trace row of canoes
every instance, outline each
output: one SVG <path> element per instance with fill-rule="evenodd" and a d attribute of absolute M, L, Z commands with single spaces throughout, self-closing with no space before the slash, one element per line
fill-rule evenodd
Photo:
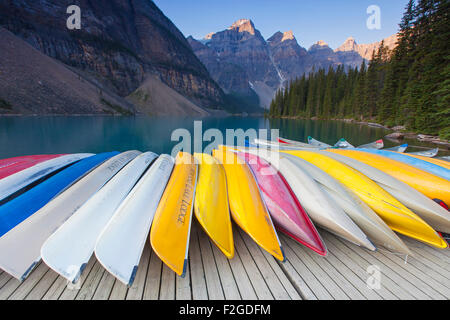
<path fill-rule="evenodd" d="M 281 261 L 285 259 L 276 229 L 321 255 L 327 255 L 327 249 L 315 226 L 320 227 L 369 250 L 383 248 L 397 253 L 412 254 L 395 232 L 403 234 L 438 248 L 446 248 L 447 244 L 437 231 L 450 233 L 450 213 L 432 199 L 450 203 L 448 167 L 434 163 L 441 168 L 440 175 L 362 148 L 321 150 L 297 145 L 292 141 L 284 141 L 289 147 L 275 151 L 263 148 L 234 148 L 221 146 L 210 155 L 180 153 L 175 159 L 169 156 L 137 152 L 36 156 L 0 160 L 0 267 L 18 279 L 25 279 L 41 259 L 54 270 L 71 281 L 77 282 L 93 253 L 105 268 L 121 281 L 129 285 L 133 282 L 142 252 L 149 233 L 151 246 L 164 263 L 181 276 L 186 272 L 191 224 L 194 215 L 210 238 L 229 259 L 234 257 L 232 220 L 265 250 Z"/>

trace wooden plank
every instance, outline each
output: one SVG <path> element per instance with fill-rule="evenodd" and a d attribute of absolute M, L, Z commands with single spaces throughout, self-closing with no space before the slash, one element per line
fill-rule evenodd
<path fill-rule="evenodd" d="M 49 269 L 47 272 L 26 297 L 25 299 L 28 300 L 41 300 L 46 293 L 57 279 L 59 275 L 55 272 Z"/>
<path fill-rule="evenodd" d="M 191 274 L 191 280 L 192 296 L 193 300 L 208 300 L 208 291 L 206 286 L 206 282 L 205 275 L 202 258 L 197 232 L 198 227 L 198 223 L 193 221 L 192 225 L 190 242 L 189 255 L 189 259 Z"/>
<path fill-rule="evenodd" d="M 382 261 L 386 263 L 390 263 L 393 269 L 404 277 L 429 296 L 434 299 L 445 299 L 446 296 L 450 297 L 450 290 L 433 279 L 429 276 L 408 263 L 405 264 L 403 260 L 398 257 L 391 254 L 378 252 L 378 253 L 373 254 L 377 257 Z"/>
<path fill-rule="evenodd" d="M 106 271 L 101 265 L 98 261 L 96 261 L 91 271 L 82 285 L 81 288 L 77 294 L 75 300 L 91 300 L 94 295 L 100 281 L 102 277 L 104 272 L 106 272 Z"/>
<path fill-rule="evenodd" d="M 57 300 L 60 296 L 66 287 L 67 285 L 67 280 L 61 276 L 58 276 L 54 283 L 50 287 L 42 298 L 42 300 Z"/>
<path fill-rule="evenodd" d="M 309 269 L 313 272 L 316 277 L 333 297 L 334 299 L 341 300 L 348 300 L 349 298 L 348 296 L 334 281 L 322 268 L 320 263 L 315 262 L 306 252 L 306 248 L 301 246 L 290 238 L 288 238 L 287 241 L 289 245 L 307 267 Z"/>
<path fill-rule="evenodd" d="M 411 294 L 417 299 L 430 300 L 431 298 L 420 290 L 414 285 L 405 279 L 391 268 L 391 264 L 387 264 L 379 260 L 377 256 L 376 258 L 373 253 L 369 253 L 362 249 L 356 246 L 348 244 L 344 240 L 338 239 L 337 240 L 344 244 L 366 260 L 371 264 L 379 267 L 382 275 L 382 283 L 386 277 L 391 279 L 395 283 L 397 284 Z"/>
<path fill-rule="evenodd" d="M 92 298 L 94 300 L 109 300 L 110 295 L 115 281 L 115 277 L 105 270 Z"/>
<path fill-rule="evenodd" d="M 162 300 L 174 300 L 175 298 L 175 278 L 177 275 L 168 267 L 164 264 L 163 263 L 163 268 L 162 272 L 160 290 L 160 294 L 159 299 Z"/>
<path fill-rule="evenodd" d="M 446 285 L 449 283 L 450 279 L 450 273 L 442 269 L 438 266 L 430 262 L 425 259 L 419 259 L 412 257 L 408 258 L 408 263 L 425 272 L 429 275 L 434 279 L 441 282 L 448 287 L 450 287 Z"/>
<path fill-rule="evenodd" d="M 358 275 L 361 280 L 366 283 L 369 276 L 367 272 L 367 268 L 372 265 L 372 264 L 356 253 L 356 252 L 339 241 L 336 236 L 323 232 L 324 239 L 330 240 L 326 243 L 339 259 Z M 402 299 L 414 299 L 414 297 L 396 283 L 387 277 L 383 277 L 381 283 L 380 289 L 372 290 L 375 291 L 385 299 L 393 300 L 401 298 Z"/>
<path fill-rule="evenodd" d="M 89 261 L 84 271 L 81 276 L 78 284 L 76 285 L 81 288 L 84 284 L 91 272 L 93 268 L 97 261 L 95 257 L 96 256 L 92 256 Z M 80 290 L 75 289 L 71 289 L 73 288 L 67 286 L 67 280 L 66 282 L 66 286 L 65 286 L 63 291 L 59 297 L 58 299 L 63 300 L 74 300 L 78 294 Z"/>
<path fill-rule="evenodd" d="M 342 269 L 338 270 L 338 265 L 340 265 L 340 261 L 338 261 L 330 254 L 326 257 L 322 257 L 315 253 L 310 250 L 304 250 L 304 252 L 322 268 L 326 272 L 328 276 L 333 279 L 337 286 L 343 290 L 348 297 L 352 300 L 367 300 L 366 296 L 361 293 L 354 285 L 352 282 L 351 282 L 341 273 Z M 345 275 L 349 276 L 348 274 Z"/>
<path fill-rule="evenodd" d="M 238 288 L 240 295 L 243 300 L 257 300 L 258 298 L 254 288 L 250 279 L 244 267 L 243 262 L 238 251 L 235 246 L 235 257 L 229 261 L 230 266 Z M 233 229 L 237 228 L 239 227 L 233 224 Z M 235 245 L 237 240 L 236 241 L 235 235 L 234 236 Z M 234 229 L 233 234 L 235 234 Z"/>
<path fill-rule="evenodd" d="M 14 278 L 8 274 L 9 273 L 3 272 L 0 276 L 0 291 L 4 285 L 11 279 Z"/>
<path fill-rule="evenodd" d="M 162 262 L 153 250 L 151 253 L 149 266 L 145 283 L 143 299 L 146 300 L 158 300 L 159 296 L 161 282 L 162 268 L 163 263 Z"/>
<path fill-rule="evenodd" d="M 134 280 L 131 287 L 129 288 L 126 296 L 126 300 L 142 300 L 145 286 L 145 279 L 146 279 L 149 266 L 151 251 L 149 242 L 144 247 L 143 251 Z"/>
<path fill-rule="evenodd" d="M 270 300 L 274 299 L 269 288 L 260 272 L 246 246 L 243 239 L 238 231 L 235 227 L 234 234 L 235 244 L 236 250 L 239 254 L 245 269 L 257 296 L 261 300 Z"/>
<path fill-rule="evenodd" d="M 379 292 L 382 291 L 387 291 L 383 288 L 376 291 L 372 289 L 368 288 L 366 281 L 367 279 L 367 271 L 358 264 L 355 261 L 351 260 L 349 256 L 341 251 L 336 247 L 331 239 L 327 243 L 329 250 L 327 258 L 331 265 L 332 265 L 349 281 L 353 284 L 355 288 L 361 292 L 367 299 L 372 300 L 376 300 L 383 299 L 384 296 L 387 299 L 399 299 L 389 291 L 385 292 Z"/>
<path fill-rule="evenodd" d="M 40 263 L 34 271 L 29 275 L 27 279 L 20 284 L 14 291 L 8 299 L 11 300 L 21 300 L 25 299 L 25 298 L 35 286 L 49 270 L 49 268 L 44 263 Z"/>
<path fill-rule="evenodd" d="M 271 293 L 275 300 L 290 300 L 290 296 L 284 288 L 282 284 L 262 253 L 259 246 L 246 234 L 241 230 L 239 230 L 242 238 L 259 271 L 263 277 Z"/>
<path fill-rule="evenodd" d="M 299 294 L 301 299 L 310 300 L 317 300 L 317 298 L 309 287 L 293 266 L 291 263 L 293 259 L 298 259 L 289 247 L 284 247 L 284 251 L 286 255 L 286 260 L 284 263 L 276 261 L 285 274 L 286 276 Z"/>
<path fill-rule="evenodd" d="M 124 300 L 127 294 L 128 290 L 128 289 L 127 285 L 123 284 L 123 283 L 116 279 L 113 286 L 109 300 Z"/>
<path fill-rule="evenodd" d="M 441 250 L 427 245 L 423 243 L 404 236 L 400 235 L 401 238 L 415 254 L 417 251 L 417 253 L 422 254 L 423 251 L 427 256 L 430 255 L 438 259 L 437 261 L 444 261 L 447 263 L 450 263 L 449 258 L 450 260 L 450 251 L 449 249 Z M 432 261 L 436 261 L 432 258 L 431 257 Z"/>
<path fill-rule="evenodd" d="M 212 245 L 213 252 L 215 259 L 219 276 L 221 281 L 222 287 L 224 294 L 226 300 L 241 300 L 241 296 L 237 285 L 227 257 L 214 245 Z"/>
<path fill-rule="evenodd" d="M 287 255 L 290 262 L 296 271 L 301 277 L 306 285 L 315 297 L 320 300 L 331 300 L 334 298 L 332 296 L 318 280 L 312 271 L 307 267 L 290 246 L 287 241 L 287 236 L 281 236 L 281 240 L 285 251 Z M 302 297 L 309 300 L 311 299 L 311 295 L 305 287 L 301 288 L 302 292 Z"/>
<path fill-rule="evenodd" d="M 425 264 L 431 268 L 435 269 L 438 272 L 445 276 L 449 277 L 450 271 L 450 264 L 446 262 L 450 260 L 450 259 L 444 258 L 439 258 L 431 254 L 427 251 L 423 249 L 413 249 L 413 250 L 415 257 L 411 258 L 415 258 Z"/>
<path fill-rule="evenodd" d="M 191 284 L 190 269 L 190 265 L 188 260 L 188 262 L 186 274 L 184 278 L 176 276 L 176 300 L 190 300 L 192 299 L 191 292 Z"/>
<path fill-rule="evenodd" d="M 297 290 L 284 271 L 277 262 L 279 261 L 276 259 L 270 254 L 261 248 L 258 249 L 262 252 L 262 253 L 266 259 L 273 271 L 274 272 L 291 299 L 294 300 L 302 300 L 302 298 Z M 281 265 L 285 262 L 280 262 Z"/>
<path fill-rule="evenodd" d="M 197 228 L 198 241 L 199 241 L 203 264 L 204 274 L 205 272 L 206 285 L 208 293 L 209 300 L 223 300 L 225 299 L 220 279 L 212 250 L 210 240 L 206 234 L 201 228 Z"/>

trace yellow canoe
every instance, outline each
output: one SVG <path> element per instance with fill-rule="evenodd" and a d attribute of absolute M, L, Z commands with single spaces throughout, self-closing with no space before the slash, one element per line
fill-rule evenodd
<path fill-rule="evenodd" d="M 211 239 L 227 258 L 232 259 L 234 256 L 234 247 L 231 218 L 228 200 L 226 174 L 222 165 L 214 158 L 211 155 L 195 153 L 194 156 L 197 160 L 199 164 L 198 180 L 194 203 L 194 210 L 196 217 L 200 224 Z"/>
<path fill-rule="evenodd" d="M 328 149 L 327 151 L 337 153 L 365 163 L 386 173 L 411 186 L 431 199 L 437 199 L 441 200 L 447 204 L 450 204 L 450 181 L 427 172 L 410 165 L 381 156 L 373 154 L 351 150 Z"/>
<path fill-rule="evenodd" d="M 284 254 L 276 232 L 268 211 L 263 201 L 257 184 L 252 173 L 244 160 L 240 159 L 235 153 L 223 150 L 213 150 L 213 155 L 223 166 L 226 173 L 229 202 L 232 216 L 236 223 L 260 246 L 276 258 L 281 261 L 285 260 Z"/>
<path fill-rule="evenodd" d="M 175 160 L 175 166 L 157 209 L 150 234 L 150 240 L 152 248 L 161 260 L 170 268 L 179 275 L 184 277 L 186 271 L 192 215 L 193 203 L 197 178 L 197 165 L 193 156 L 186 153 L 179 153 Z"/>
<path fill-rule="evenodd" d="M 447 243 L 441 238 L 437 232 L 418 216 L 407 208 L 383 189 L 370 179 L 358 171 L 338 161 L 319 153 L 307 151 L 282 151 L 303 159 L 315 165 L 340 182 L 350 189 L 380 216 L 386 223 L 389 227 L 395 231 L 418 240 L 439 248 L 447 248 Z"/>
<path fill-rule="evenodd" d="M 432 158 L 416 155 L 405 153 L 401 153 L 404 155 L 405 155 L 419 159 L 435 164 L 450 170 L 450 162 L 445 161 L 443 160 Z"/>

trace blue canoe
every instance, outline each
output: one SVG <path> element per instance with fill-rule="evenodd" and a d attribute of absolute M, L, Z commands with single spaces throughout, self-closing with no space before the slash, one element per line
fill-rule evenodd
<path fill-rule="evenodd" d="M 0 237 L 36 212 L 44 206 L 57 195 L 75 182 L 81 177 L 103 162 L 120 152 L 108 152 L 88 157 L 76 163 L 51 177 L 35 187 L 10 201 L 0 206 Z"/>
<path fill-rule="evenodd" d="M 450 180 L 450 170 L 440 166 L 421 159 L 416 158 L 408 156 L 403 154 L 390 151 L 381 150 L 365 149 L 356 149 L 354 150 L 362 151 L 382 156 L 414 166 L 420 169 L 428 172 L 443 178 Z"/>

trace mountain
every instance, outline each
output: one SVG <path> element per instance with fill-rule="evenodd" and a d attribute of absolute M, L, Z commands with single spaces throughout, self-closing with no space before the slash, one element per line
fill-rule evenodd
<path fill-rule="evenodd" d="M 160 82 L 200 107 L 209 108 L 221 108 L 225 103 L 225 94 L 215 81 L 210 76 L 208 71 L 193 52 L 189 44 L 183 35 L 151 0 L 98 0 L 94 1 L 86 0 L 76 1 L 82 10 L 81 30 L 69 30 L 66 26 L 66 20 L 70 15 L 66 13 L 67 7 L 73 3 L 67 0 L 58 1 L 54 0 L 7 0 L 0 2 L 0 25 L 13 33 L 47 56 L 55 59 L 95 80 L 112 92 L 122 97 L 131 95 L 149 79 Z"/>
<path fill-rule="evenodd" d="M 212 76 L 218 83 L 222 87 L 225 92 L 243 97 L 265 107 L 271 100 L 274 92 L 279 87 L 282 80 L 272 60 L 269 46 L 261 34 L 255 27 L 252 21 L 248 19 L 240 19 L 234 23 L 226 30 L 208 34 L 206 38 L 201 41 L 194 40 L 191 36 L 188 40 L 195 53 L 207 68 Z"/>
<path fill-rule="evenodd" d="M 0 114 L 118 114 L 127 115 L 136 113 L 134 106 L 122 98 L 78 73 L 56 60 L 43 54 L 24 41 L 5 29 L 0 27 Z"/>
<path fill-rule="evenodd" d="M 349 37 L 342 45 L 335 50 L 336 54 L 340 57 L 339 60 L 346 65 L 350 65 L 353 67 L 360 66 L 364 59 L 367 61 L 371 61 L 374 50 L 376 52 L 381 45 L 381 41 L 369 44 L 357 44 L 353 37 Z M 397 35 L 395 34 L 383 40 L 384 44 L 389 50 L 393 50 L 396 46 L 397 40 Z"/>
<path fill-rule="evenodd" d="M 254 94 L 258 95 L 260 107 L 268 108 L 275 92 L 289 81 L 320 68 L 336 68 L 341 65 L 354 68 L 359 67 L 364 60 L 370 60 L 372 51 L 379 47 L 380 43 L 365 45 L 358 45 L 354 39 L 350 38 L 335 51 L 322 40 L 311 46 L 308 50 L 300 46 L 292 31 L 282 32 L 278 31 L 266 41 L 255 27 L 254 23 L 248 19 L 240 19 L 223 31 L 209 33 L 204 39 L 198 40 L 191 37 L 187 39 L 197 57 L 202 61 L 213 78 L 225 92 L 238 95 L 242 97 L 250 97 Z M 395 47 L 395 35 L 385 41 L 390 48 Z"/>

